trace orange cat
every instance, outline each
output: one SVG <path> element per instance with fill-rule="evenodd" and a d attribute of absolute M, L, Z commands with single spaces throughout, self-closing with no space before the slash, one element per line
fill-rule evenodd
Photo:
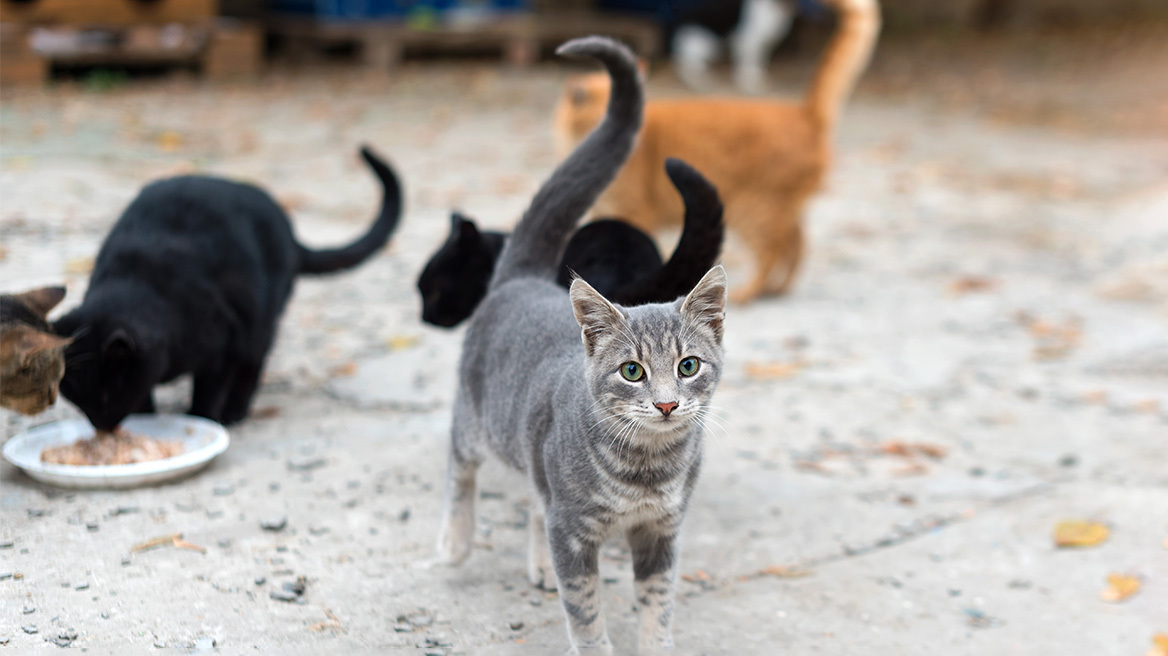
<path fill-rule="evenodd" d="M 665 158 L 676 157 L 695 165 L 716 185 L 725 205 L 725 222 L 751 247 L 757 263 L 754 277 L 731 294 L 735 302 L 747 302 L 765 293 L 785 293 L 791 288 L 805 248 L 801 219 L 807 199 L 818 190 L 830 164 L 833 129 L 843 104 L 870 58 L 881 25 L 878 0 L 827 0 L 836 10 L 840 21 L 804 100 L 799 103 L 752 99 L 691 99 L 648 102 L 637 146 L 612 184 L 592 208 L 593 214 L 629 217 L 636 226 L 648 232 L 668 224 L 681 224 L 684 208 L 663 172 Z M 609 94 L 609 79 L 603 72 L 571 78 L 556 110 L 555 123 L 558 144 L 565 152 L 582 140 L 603 117 Z"/>

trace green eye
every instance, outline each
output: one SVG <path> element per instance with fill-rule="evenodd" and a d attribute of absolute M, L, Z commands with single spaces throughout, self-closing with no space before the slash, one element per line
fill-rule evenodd
<path fill-rule="evenodd" d="M 688 357 L 680 361 L 678 369 L 680 374 L 687 377 L 695 374 L 699 370 L 700 362 L 696 357 Z"/>
<path fill-rule="evenodd" d="M 621 375 L 627 380 L 631 382 L 637 381 L 643 378 L 644 374 L 643 367 L 638 363 L 630 361 L 620 366 Z"/>

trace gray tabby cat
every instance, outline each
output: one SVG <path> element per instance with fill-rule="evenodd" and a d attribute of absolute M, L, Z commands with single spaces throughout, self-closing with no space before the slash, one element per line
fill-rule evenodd
<path fill-rule="evenodd" d="M 671 648 L 679 530 L 700 467 L 703 415 L 720 377 L 726 280 L 721 266 L 710 270 L 687 297 L 671 303 L 625 308 L 610 303 L 580 278 L 574 281 L 568 294 L 556 284 L 557 264 L 576 223 L 626 160 L 641 122 L 643 99 L 634 57 L 626 47 L 606 38 L 592 37 L 567 42 L 557 53 L 599 59 L 610 72 L 613 91 L 605 120 L 552 175 L 535 196 L 500 257 L 487 295 L 472 318 L 465 337 L 452 425 L 452 442 L 439 553 L 453 565 L 466 560 L 472 548 L 476 470 L 488 451 L 529 476 L 538 496 L 531 523 L 529 575 L 533 585 L 560 590 L 573 649 L 612 653 L 598 599 L 598 550 L 607 538 L 624 531 L 633 553 L 642 653 Z"/>

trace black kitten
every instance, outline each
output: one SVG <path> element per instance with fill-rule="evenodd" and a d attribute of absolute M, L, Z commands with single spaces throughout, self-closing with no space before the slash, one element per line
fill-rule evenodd
<path fill-rule="evenodd" d="M 625 306 L 674 300 L 692 289 L 719 257 L 724 235 L 722 208 L 715 189 L 690 167 L 679 160 L 669 159 L 666 166 L 670 179 L 682 194 L 686 209 L 683 232 L 673 255 L 664 265 L 652 239 L 637 228 L 616 219 L 602 219 L 581 227 L 571 238 L 562 257 L 557 283 L 567 288 L 575 272 L 607 298 Z M 453 212 L 449 238 L 429 261 L 420 276 L 417 285 L 423 300 L 422 321 L 443 327 L 453 327 L 470 317 L 485 294 L 497 259 L 506 239 L 506 233 L 478 230 L 473 221 Z"/>
<path fill-rule="evenodd" d="M 266 192 L 252 186 L 212 177 L 184 176 L 155 182 L 144 188 L 119 219 L 101 247 L 83 303 L 55 323 L 57 334 L 75 337 L 67 352 L 68 364 L 61 393 L 81 409 L 97 429 L 112 430 L 130 413 L 153 411 L 152 387 L 187 373 L 195 375 L 191 414 L 230 424 L 246 417 L 281 315 L 298 274 L 319 274 L 353 268 L 385 245 L 398 222 L 402 203 L 400 185 L 392 170 L 365 147 L 360 153 L 385 186 L 380 216 L 364 236 L 343 248 L 313 251 L 297 243 L 287 215 Z"/>
<path fill-rule="evenodd" d="M 469 317 L 485 295 L 495 263 L 504 245 L 507 235 L 501 232 L 479 230 L 473 220 L 455 211 L 451 216 L 451 230 L 447 240 L 428 263 L 418 280 L 418 286 L 423 298 L 422 320 L 441 327 L 453 327 Z M 661 258 L 652 240 L 641 231 L 620 220 L 603 219 L 581 227 L 572 237 L 565 252 L 557 282 L 566 287 L 570 284 L 572 272 L 577 272 L 603 293 L 610 293 L 640 275 L 651 273 L 661 267 Z"/>

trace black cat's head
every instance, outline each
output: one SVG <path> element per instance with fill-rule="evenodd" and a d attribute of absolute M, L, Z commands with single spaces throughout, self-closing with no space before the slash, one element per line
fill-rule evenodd
<path fill-rule="evenodd" d="M 423 301 L 422 320 L 433 325 L 450 328 L 469 318 L 486 294 L 491 275 L 504 242 L 504 235 L 479 230 L 473 221 L 456 212 L 451 214 L 451 231 L 447 240 L 428 262 L 418 279 L 417 286 Z"/>
<path fill-rule="evenodd" d="M 154 386 L 162 380 L 166 366 L 163 351 L 149 333 L 128 322 L 104 318 L 88 319 L 75 310 L 58 320 L 54 326 L 58 334 L 73 337 L 73 341 L 65 351 L 66 371 L 60 386 L 61 393 L 84 413 L 98 430 L 113 431 L 129 415 L 144 405 Z"/>

